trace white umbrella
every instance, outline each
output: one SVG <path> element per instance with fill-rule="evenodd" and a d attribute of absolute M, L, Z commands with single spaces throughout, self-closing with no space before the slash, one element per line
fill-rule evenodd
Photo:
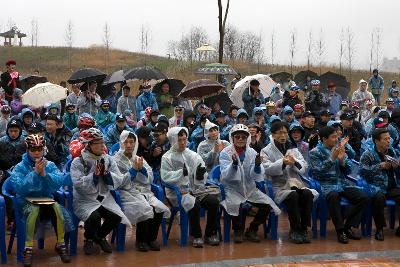
<path fill-rule="evenodd" d="M 48 82 L 44 83 L 40 83 L 31 88 L 25 92 L 22 96 L 22 104 L 37 107 L 42 107 L 49 103 L 54 103 L 63 99 L 67 98 L 67 89 L 61 86 Z"/>
<path fill-rule="evenodd" d="M 243 108 L 244 104 L 242 98 L 242 97 L 244 90 L 250 90 L 250 81 L 253 80 L 258 80 L 260 83 L 260 87 L 259 85 L 260 91 L 264 97 L 265 98 L 269 96 L 273 87 L 276 85 L 274 81 L 268 76 L 270 75 L 259 74 L 255 74 L 257 75 L 247 76 L 241 80 L 236 83 L 231 95 L 230 98 L 235 105 L 239 107 Z"/>
<path fill-rule="evenodd" d="M 204 45 L 196 49 L 197 52 L 209 51 L 214 52 L 217 50 L 208 44 L 204 44 Z"/>

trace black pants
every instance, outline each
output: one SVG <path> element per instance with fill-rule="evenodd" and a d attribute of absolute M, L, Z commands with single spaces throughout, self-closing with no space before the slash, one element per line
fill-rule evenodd
<path fill-rule="evenodd" d="M 252 206 L 258 208 L 258 209 L 255 216 L 253 220 L 250 224 L 249 230 L 257 233 L 259 225 L 266 223 L 267 218 L 269 213 L 271 209 L 270 205 L 266 204 L 257 203 L 249 202 Z M 235 233 L 236 232 L 242 232 L 244 231 L 245 223 L 245 219 L 247 218 L 243 218 L 243 222 L 241 219 L 241 216 L 232 216 L 232 227 Z"/>
<path fill-rule="evenodd" d="M 159 231 L 159 227 L 161 223 L 163 215 L 163 213 L 155 213 L 154 211 L 154 217 L 145 221 L 144 221 L 137 223 L 136 228 L 136 241 L 137 243 L 141 243 L 143 242 L 148 243 L 157 240 L 158 233 Z"/>
<path fill-rule="evenodd" d="M 207 222 L 205 232 L 205 237 L 209 237 L 216 234 L 217 226 L 217 217 L 219 205 L 219 201 L 217 196 L 213 195 L 206 195 L 200 202 L 200 198 L 196 198 L 195 204 L 193 208 L 188 212 L 191 229 L 191 235 L 195 238 L 202 238 L 202 233 L 200 223 L 200 209 L 204 207 L 207 211 Z"/>
<path fill-rule="evenodd" d="M 87 220 L 85 221 L 84 226 L 85 231 L 84 235 L 86 239 L 104 238 L 119 224 L 121 220 L 120 216 L 112 212 L 101 206 L 91 214 Z M 103 224 L 101 224 L 102 217 L 104 220 Z"/>
<path fill-rule="evenodd" d="M 395 201 L 398 206 L 400 205 L 400 188 L 392 188 L 387 191 L 386 195 L 381 191 L 377 192 L 371 199 L 371 201 L 373 208 L 372 214 L 374 219 L 375 224 L 377 229 L 380 229 L 386 226 L 386 221 L 384 211 L 384 209 L 386 205 L 386 199 L 390 199 L 394 201 Z M 399 218 L 399 224 L 400 222 L 400 216 Z"/>
<path fill-rule="evenodd" d="M 326 196 L 326 200 L 328 205 L 328 209 L 336 230 L 341 231 L 346 228 L 348 229 L 352 227 L 357 228 L 359 225 L 364 211 L 369 201 L 367 194 L 360 189 L 355 187 L 345 187 L 342 192 L 329 192 Z M 340 201 L 342 197 L 346 198 L 349 202 L 350 206 L 346 208 L 346 222 L 344 222 L 344 216 L 342 215 Z"/>
<path fill-rule="evenodd" d="M 291 230 L 296 231 L 303 231 L 307 230 L 307 227 L 311 226 L 311 215 L 313 203 L 313 195 L 311 191 L 307 189 L 298 189 L 298 190 L 291 192 L 286 198 L 283 202 L 286 206 L 288 214 L 290 225 Z"/>

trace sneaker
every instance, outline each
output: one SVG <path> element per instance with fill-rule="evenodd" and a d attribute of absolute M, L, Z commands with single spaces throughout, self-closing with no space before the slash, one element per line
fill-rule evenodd
<path fill-rule="evenodd" d="M 301 232 L 302 239 L 302 243 L 306 244 L 311 243 L 311 241 L 309 237 L 308 232 L 309 231 L 305 230 Z"/>
<path fill-rule="evenodd" d="M 30 267 L 32 264 L 32 247 L 27 247 L 24 249 L 23 256 L 23 266 L 26 267 Z"/>
<path fill-rule="evenodd" d="M 138 242 L 140 243 L 136 243 L 136 247 L 138 251 L 143 252 L 148 252 L 149 250 L 150 249 L 148 244 L 144 242 Z"/>
<path fill-rule="evenodd" d="M 202 238 L 194 238 L 193 241 L 192 246 L 196 248 L 203 248 L 204 244 L 204 242 Z"/>
<path fill-rule="evenodd" d="M 148 246 L 151 251 L 160 251 L 160 245 L 158 241 L 156 240 L 150 242 L 149 241 Z"/>
<path fill-rule="evenodd" d="M 55 250 L 58 254 L 59 255 L 61 260 L 63 263 L 67 263 L 71 262 L 71 259 L 69 254 L 67 248 L 64 243 L 60 244 L 56 244 L 55 249 Z"/>
<path fill-rule="evenodd" d="M 93 240 L 89 239 L 88 239 L 84 241 L 84 245 L 83 248 L 85 255 L 90 255 L 99 253 L 99 249 L 97 245 L 95 244 Z"/>
<path fill-rule="evenodd" d="M 383 229 L 377 229 L 375 235 L 375 239 L 378 241 L 384 241 L 384 238 Z"/>
<path fill-rule="evenodd" d="M 348 244 L 349 242 L 349 240 L 345 232 L 343 230 L 342 232 L 337 234 L 338 242 L 344 244 Z"/>
<path fill-rule="evenodd" d="M 208 244 L 212 246 L 218 246 L 220 242 L 218 237 L 216 236 L 218 235 L 213 235 L 209 237 L 205 237 L 205 243 Z"/>
<path fill-rule="evenodd" d="M 290 242 L 294 243 L 295 244 L 302 244 L 303 242 L 303 235 L 297 231 L 291 230 L 290 230 L 289 234 L 289 238 Z"/>
<path fill-rule="evenodd" d="M 96 238 L 95 241 L 98 245 L 100 245 L 101 248 L 103 252 L 108 253 L 112 253 L 112 248 L 111 246 L 105 238 Z"/>
<path fill-rule="evenodd" d="M 243 237 L 242 232 L 234 232 L 234 243 L 242 243 L 243 241 Z"/>
<path fill-rule="evenodd" d="M 250 240 L 249 241 L 257 243 L 260 242 L 260 238 L 258 236 L 256 231 L 252 231 L 248 228 L 245 233 L 245 236 L 246 240 Z"/>

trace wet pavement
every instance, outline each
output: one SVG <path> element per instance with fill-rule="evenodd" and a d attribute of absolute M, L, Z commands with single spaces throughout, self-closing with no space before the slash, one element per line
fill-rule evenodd
<path fill-rule="evenodd" d="M 359 241 L 350 241 L 348 245 L 338 244 L 335 233 L 330 222 L 327 239 L 312 240 L 311 244 L 296 245 L 288 242 L 288 228 L 287 217 L 284 215 L 279 218 L 279 240 L 275 241 L 269 240 L 264 240 L 260 243 L 245 242 L 241 244 L 226 243 L 216 247 L 206 246 L 202 249 L 189 247 L 181 248 L 178 243 L 178 225 L 174 225 L 169 242 L 168 247 L 162 247 L 161 252 L 136 252 L 134 245 L 134 231 L 128 230 L 128 236 L 126 242 L 126 250 L 122 253 L 104 254 L 85 256 L 82 251 L 83 239 L 83 229 L 80 228 L 78 248 L 78 255 L 72 258 L 72 264 L 62 264 L 54 251 L 55 239 L 51 237 L 45 240 L 45 250 L 34 249 L 34 259 L 33 266 L 89 266 L 93 267 L 108 266 L 169 266 L 173 265 L 190 266 L 274 266 L 302 266 L 400 266 L 400 239 L 394 235 L 394 230 L 385 229 L 385 242 L 375 241 L 373 237 L 364 238 Z M 15 251 L 9 256 L 9 266 L 16 266 Z M 204 217 L 202 220 L 204 230 Z M 343 260 L 339 264 L 338 260 Z"/>

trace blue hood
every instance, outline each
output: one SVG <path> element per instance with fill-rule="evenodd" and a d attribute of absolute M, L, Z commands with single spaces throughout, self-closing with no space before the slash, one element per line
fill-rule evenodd
<path fill-rule="evenodd" d="M 237 113 L 237 117 L 239 117 L 239 116 L 244 114 L 248 117 L 246 118 L 249 118 L 249 116 L 245 109 L 241 109 L 243 108 L 239 109 Z"/>

